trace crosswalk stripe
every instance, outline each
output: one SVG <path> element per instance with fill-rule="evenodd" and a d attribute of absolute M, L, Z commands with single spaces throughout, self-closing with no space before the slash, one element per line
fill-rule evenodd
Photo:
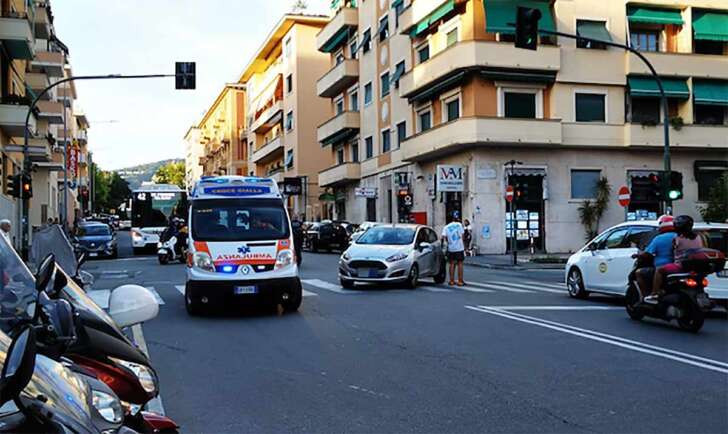
<path fill-rule="evenodd" d="M 506 282 L 490 282 L 497 285 L 501 285 L 512 288 L 521 289 L 525 289 L 531 291 L 538 291 L 542 292 L 562 294 L 566 292 L 565 290 L 561 289 L 558 290 L 540 286 L 540 284 L 536 283 L 532 284 L 535 286 Z"/>
<path fill-rule="evenodd" d="M 339 294 L 347 294 L 345 295 L 362 293 L 365 291 L 358 290 L 344 289 L 339 285 L 328 282 L 318 279 L 305 279 L 301 282 L 306 285 L 332 292 Z"/>
<path fill-rule="evenodd" d="M 314 292 L 308 291 L 305 289 L 302 290 L 302 297 L 318 296 L 318 294 Z M 175 285 L 176 290 L 181 294 L 184 295 L 185 293 L 185 285 Z"/>
<path fill-rule="evenodd" d="M 533 285 L 555 289 L 561 289 L 565 291 L 566 291 L 565 284 L 546 283 L 530 281 L 523 282 L 529 285 Z"/>
<path fill-rule="evenodd" d="M 464 291 L 476 293 L 492 293 L 496 291 L 489 289 L 478 288 L 469 286 L 464 286 L 462 287 L 456 287 L 453 289 Z M 470 283 L 467 284 L 470 285 Z"/>
<path fill-rule="evenodd" d="M 175 287 L 179 293 L 180 292 L 184 297 L 185 293 L 185 285 L 175 285 Z"/>
<path fill-rule="evenodd" d="M 446 293 L 453 292 L 452 290 L 444 288 L 431 286 L 418 286 L 417 289 L 435 293 Z"/>
<path fill-rule="evenodd" d="M 159 306 L 160 305 L 164 305 L 165 303 L 161 296 L 160 295 L 153 286 L 147 287 L 147 289 L 151 291 L 154 296 Z"/>
<path fill-rule="evenodd" d="M 487 283 L 474 282 L 470 282 L 470 285 L 476 286 L 489 289 L 494 289 L 494 290 L 510 292 L 519 293 L 534 293 L 534 291 L 530 290 L 514 288 L 504 286 L 500 284 L 495 284 L 495 282 L 486 284 Z"/>

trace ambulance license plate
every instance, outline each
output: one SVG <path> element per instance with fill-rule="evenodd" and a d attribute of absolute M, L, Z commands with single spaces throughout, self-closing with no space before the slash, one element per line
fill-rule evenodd
<path fill-rule="evenodd" d="M 257 287 L 253 285 L 254 286 L 235 286 L 234 288 L 234 292 L 236 295 L 251 294 L 256 294 L 257 292 Z"/>

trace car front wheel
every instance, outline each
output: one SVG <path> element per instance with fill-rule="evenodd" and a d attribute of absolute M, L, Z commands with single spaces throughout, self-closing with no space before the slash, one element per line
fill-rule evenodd
<path fill-rule="evenodd" d="M 588 297 L 589 293 L 586 291 L 584 283 L 582 274 L 578 268 L 574 267 L 570 271 L 568 275 L 567 282 L 567 287 L 569 295 L 574 298 L 584 299 Z"/>
<path fill-rule="evenodd" d="M 410 270 L 406 283 L 407 288 L 412 289 L 416 289 L 417 285 L 418 285 L 419 275 L 419 271 L 418 266 L 417 264 L 413 264 L 411 269 Z"/>

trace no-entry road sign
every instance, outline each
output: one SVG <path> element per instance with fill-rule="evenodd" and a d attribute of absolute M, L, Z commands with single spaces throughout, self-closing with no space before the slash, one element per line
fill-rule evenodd
<path fill-rule="evenodd" d="M 618 197 L 619 205 L 623 207 L 627 207 L 630 203 L 631 195 L 629 188 L 627 186 L 623 186 L 619 189 L 618 193 Z"/>

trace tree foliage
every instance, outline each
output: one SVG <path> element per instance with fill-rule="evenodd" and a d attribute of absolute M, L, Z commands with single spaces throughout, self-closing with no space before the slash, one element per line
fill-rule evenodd
<path fill-rule="evenodd" d="M 709 222 L 728 222 L 728 173 L 726 173 L 719 178 L 717 183 L 710 189 L 708 202 L 706 206 L 699 209 L 699 210 L 704 221 Z"/>
<path fill-rule="evenodd" d="M 171 162 L 159 168 L 152 178 L 153 182 L 163 184 L 169 184 L 176 185 L 183 189 L 185 188 L 185 179 L 186 171 L 184 162 Z"/>
<path fill-rule="evenodd" d="M 579 217 L 581 223 L 585 229 L 586 240 L 590 240 L 597 236 L 599 232 L 599 223 L 604 213 L 608 207 L 611 187 L 606 177 L 602 177 L 596 182 L 595 189 L 595 196 L 594 200 L 586 200 L 578 209 Z"/>
<path fill-rule="evenodd" d="M 128 183 L 115 171 L 107 171 L 99 170 L 97 166 L 94 166 L 94 212 L 108 212 L 112 210 L 118 210 L 121 204 L 127 201 L 131 196 L 131 192 Z"/>

